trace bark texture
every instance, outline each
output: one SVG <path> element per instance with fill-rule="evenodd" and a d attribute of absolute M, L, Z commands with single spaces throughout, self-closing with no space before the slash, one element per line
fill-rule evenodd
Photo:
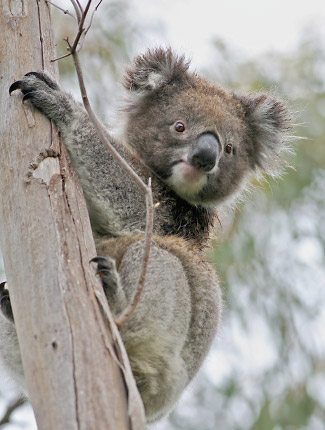
<path fill-rule="evenodd" d="M 0 241 L 22 355 L 26 379 L 39 430 L 102 430 L 144 429 L 143 407 L 134 382 L 123 346 L 109 313 L 102 289 L 88 262 L 96 253 L 85 203 L 82 194 L 55 129 L 48 120 L 31 108 L 28 102 L 22 105 L 20 93 L 14 92 L 10 98 L 8 92 L 9 85 L 29 71 L 45 69 L 58 78 L 56 63 L 49 63 L 55 55 L 48 5 L 43 0 L 2 0 L 0 6 L 0 127 L 1 131 L 0 182 Z"/>

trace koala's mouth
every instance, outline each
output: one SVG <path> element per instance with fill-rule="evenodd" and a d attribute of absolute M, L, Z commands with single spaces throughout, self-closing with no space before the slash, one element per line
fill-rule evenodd
<path fill-rule="evenodd" d="M 171 173 L 166 182 L 172 189 L 181 196 L 188 197 L 196 194 L 206 185 L 207 181 L 207 174 L 203 171 L 190 164 L 187 160 L 179 160 L 173 163 L 173 165 L 171 169 Z"/>
<path fill-rule="evenodd" d="M 194 182 L 200 181 L 204 176 L 205 178 L 205 172 L 194 166 L 187 161 L 182 160 L 176 165 L 178 170 L 178 175 L 179 175 L 184 178 L 185 181 Z"/>

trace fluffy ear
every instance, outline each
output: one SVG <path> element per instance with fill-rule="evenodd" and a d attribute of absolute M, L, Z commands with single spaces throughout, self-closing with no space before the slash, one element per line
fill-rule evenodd
<path fill-rule="evenodd" d="M 126 74 L 124 80 L 124 85 L 127 90 L 138 93 L 140 95 L 148 95 L 150 92 L 158 90 L 164 85 L 172 83 L 187 83 L 191 81 L 191 74 L 188 73 L 189 63 L 183 56 L 178 56 L 169 49 L 158 48 L 153 50 L 149 50 L 144 54 L 136 57 L 131 67 L 126 70 Z"/>
<path fill-rule="evenodd" d="M 288 132 L 292 129 L 291 118 L 288 110 L 284 103 L 267 94 L 259 94 L 244 96 L 237 96 L 240 100 L 244 109 L 248 130 L 250 136 L 249 143 L 249 155 L 252 160 L 254 169 L 257 166 L 272 176 L 278 176 L 282 172 L 285 162 L 282 157 L 283 154 L 290 151 Z"/>

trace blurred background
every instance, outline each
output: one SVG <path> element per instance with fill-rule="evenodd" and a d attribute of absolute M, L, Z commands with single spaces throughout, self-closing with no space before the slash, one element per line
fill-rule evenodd
<path fill-rule="evenodd" d="M 255 0 L 218 2 L 211 0 L 162 0 L 155 2 L 148 0 L 104 0 L 94 18 L 93 25 L 86 38 L 81 56 L 90 98 L 97 112 L 105 121 L 115 123 L 114 111 L 119 104 L 120 82 L 124 67 L 136 54 L 156 45 L 171 46 L 192 59 L 192 68 L 213 81 L 238 91 L 269 90 L 285 98 L 290 106 L 296 123 L 294 145 L 296 154 L 288 160 L 294 168 L 288 168 L 284 177 L 276 182 L 268 178 L 257 184 L 236 213 L 226 212 L 222 214 L 222 225 L 210 256 L 222 281 L 225 303 L 222 329 L 202 369 L 169 417 L 151 428 L 161 430 L 325 430 L 325 84 L 325 6 L 323 1 L 313 0 L 306 2 L 292 0 L 265 2 Z M 3 372 L 0 376 L 0 430 L 37 429 L 30 406 L 17 404 L 17 392 Z M 63 38 L 73 39 L 74 20 L 59 10 L 52 8 L 58 55 L 67 53 Z M 61 85 L 80 98 L 71 58 L 59 61 Z M 65 9 L 70 7 L 67 1 L 57 0 L 56 4 Z M 1 267 L 0 280 L 6 279 Z"/>

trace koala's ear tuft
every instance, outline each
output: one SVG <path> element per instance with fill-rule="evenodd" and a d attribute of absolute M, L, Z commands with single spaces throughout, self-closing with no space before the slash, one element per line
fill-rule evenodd
<path fill-rule="evenodd" d="M 259 94 L 244 96 L 237 96 L 244 108 L 245 118 L 248 127 L 249 139 L 248 146 L 249 156 L 252 161 L 252 168 L 258 167 L 274 177 L 280 175 L 283 170 L 283 165 L 287 165 L 282 156 L 285 153 L 290 152 L 290 147 L 289 143 L 290 137 L 288 133 L 292 128 L 291 117 L 288 109 L 283 102 L 267 94 L 259 93 Z"/>
<path fill-rule="evenodd" d="M 148 50 L 146 53 L 135 58 L 133 64 L 127 69 L 124 81 L 124 85 L 127 90 L 133 92 L 143 95 L 150 94 L 150 92 L 158 90 L 163 86 L 175 82 L 180 84 L 189 83 L 194 75 L 188 74 L 189 62 L 185 60 L 184 56 L 178 56 L 170 49 L 157 48 L 152 50 Z"/>

